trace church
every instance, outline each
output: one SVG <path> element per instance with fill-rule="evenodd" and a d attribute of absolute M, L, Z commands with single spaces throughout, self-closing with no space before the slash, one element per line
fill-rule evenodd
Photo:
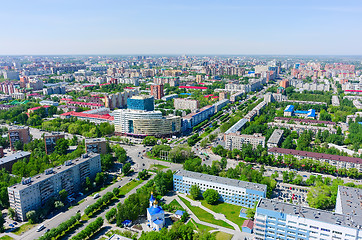
<path fill-rule="evenodd" d="M 152 228 L 152 229 L 157 231 L 162 230 L 160 229 L 164 227 L 165 221 L 164 214 L 164 210 L 159 206 L 157 201 L 154 197 L 152 192 L 151 191 L 151 196 L 149 200 L 150 204 L 149 208 L 147 208 L 147 221 L 148 219 L 147 225 Z"/>

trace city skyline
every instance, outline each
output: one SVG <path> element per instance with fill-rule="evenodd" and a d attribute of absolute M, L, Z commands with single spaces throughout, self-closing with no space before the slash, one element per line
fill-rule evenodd
<path fill-rule="evenodd" d="M 320 1 L 316 3 L 310 1 L 298 2 L 290 2 L 282 1 L 260 1 L 248 2 L 230 1 L 226 3 L 218 1 L 208 1 L 173 3 L 158 1 L 150 3 L 146 1 L 129 2 L 125 1 L 111 1 L 106 4 L 93 1 L 63 1 L 58 3 L 43 1 L 28 2 L 20 1 L 14 3 L 6 2 L 2 4 L 3 18 L 10 20 L 3 27 L 3 35 L 0 41 L 0 55 L 131 55 L 135 54 L 154 55 L 259 55 L 362 55 L 362 47 L 359 43 L 362 33 L 358 25 L 362 20 L 362 3 L 358 1 L 348 1 L 343 3 L 336 1 Z"/>

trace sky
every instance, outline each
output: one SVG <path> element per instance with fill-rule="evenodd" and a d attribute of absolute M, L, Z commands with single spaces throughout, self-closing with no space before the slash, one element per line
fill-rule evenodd
<path fill-rule="evenodd" d="M 110 54 L 119 55 L 142 54 L 146 55 L 157 54 L 218 55 L 274 55 L 362 55 L 362 0 L 327 1 L 323 0 L 226 0 L 222 1 L 208 0 L 175 0 L 171 1 L 151 0 L 99 0 L 95 1 L 67 0 L 16 0 L 16 1 L 0 1 L 2 22 L 0 38 L 0 55 L 31 55 Z"/>

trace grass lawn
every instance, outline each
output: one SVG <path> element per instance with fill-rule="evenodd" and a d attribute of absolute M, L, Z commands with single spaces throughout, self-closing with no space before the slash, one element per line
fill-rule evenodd
<path fill-rule="evenodd" d="M 19 235 L 20 235 L 25 232 L 33 228 L 36 224 L 31 224 L 28 222 L 24 224 L 19 227 L 14 231 L 13 232 L 14 234 Z"/>
<path fill-rule="evenodd" d="M 143 180 L 139 180 L 139 181 L 132 180 L 132 181 L 126 184 L 120 188 L 120 192 L 119 195 L 125 195 L 133 189 L 143 182 Z"/>
<path fill-rule="evenodd" d="M 216 232 L 215 235 L 216 240 L 231 240 L 233 236 L 233 235 L 223 232 Z"/>
<path fill-rule="evenodd" d="M 216 220 L 212 214 L 200 208 L 201 207 L 191 206 L 191 205 L 189 201 L 181 197 L 180 198 L 191 211 L 197 216 L 199 220 L 213 224 L 228 228 L 233 229 L 234 229 L 232 226 L 225 222 L 221 220 Z"/>
<path fill-rule="evenodd" d="M 161 170 L 168 168 L 169 168 L 169 167 L 159 164 L 153 164 L 150 166 L 150 170 L 158 170 L 156 171 Z"/>
<path fill-rule="evenodd" d="M 191 222 L 192 220 L 192 223 L 196 226 L 198 230 L 203 230 L 210 231 L 216 229 L 205 225 L 196 223 L 192 218 L 190 221 Z"/>
<path fill-rule="evenodd" d="M 83 199 L 79 201 L 78 204 L 78 205 L 84 202 L 86 199 Z"/>
<path fill-rule="evenodd" d="M 244 218 L 239 217 L 240 211 L 243 208 L 240 206 L 234 205 L 226 203 L 220 203 L 216 205 L 212 205 L 208 204 L 205 200 L 201 200 L 202 205 L 217 213 L 219 213 L 224 214 L 226 218 L 236 224 L 237 224 L 240 228 L 245 220 Z"/>
<path fill-rule="evenodd" d="M 0 237 L 0 240 L 12 240 L 15 239 L 7 235 Z"/>
<path fill-rule="evenodd" d="M 173 199 L 169 204 L 169 205 L 174 206 L 179 209 L 181 209 L 179 210 L 183 209 L 181 205 L 178 203 L 176 199 Z"/>

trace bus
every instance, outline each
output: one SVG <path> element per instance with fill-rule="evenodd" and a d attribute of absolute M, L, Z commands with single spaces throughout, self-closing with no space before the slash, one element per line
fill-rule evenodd
<path fill-rule="evenodd" d="M 38 232 L 42 231 L 45 227 L 43 223 L 42 225 L 41 225 L 37 228 L 37 232 Z"/>

